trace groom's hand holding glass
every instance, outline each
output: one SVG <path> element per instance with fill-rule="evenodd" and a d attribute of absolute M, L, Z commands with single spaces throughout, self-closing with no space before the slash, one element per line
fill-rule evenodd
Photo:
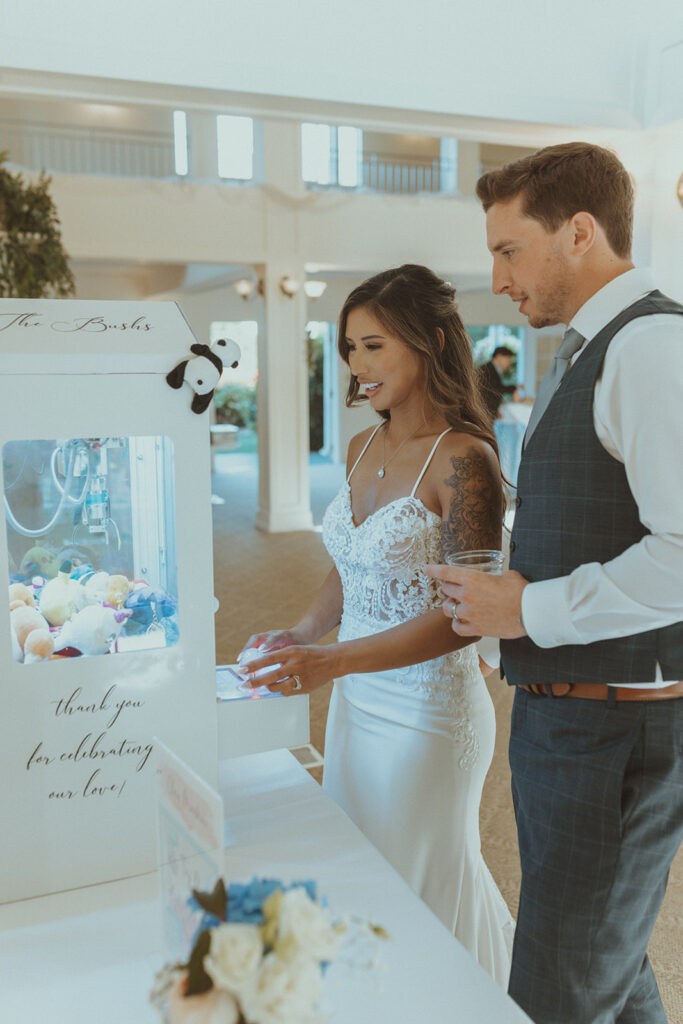
<path fill-rule="evenodd" d="M 426 571 L 429 576 L 442 581 L 442 591 L 448 599 L 443 606 L 443 613 L 452 620 L 452 631 L 461 636 L 483 636 L 514 639 L 527 635 L 522 623 L 521 612 L 522 593 L 528 581 L 514 570 L 502 572 L 502 552 L 464 552 L 462 557 L 455 555 L 451 565 L 426 565 Z"/>

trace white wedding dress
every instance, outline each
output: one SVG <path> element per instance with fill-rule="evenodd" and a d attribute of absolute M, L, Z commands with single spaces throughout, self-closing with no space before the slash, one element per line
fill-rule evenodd
<path fill-rule="evenodd" d="M 483 784 L 493 753 L 495 725 L 494 708 L 479 668 L 475 644 L 459 651 L 398 670 L 344 676 L 335 682 L 327 720 L 323 786 L 439 918 L 503 988 L 507 987 L 514 923 L 481 855 L 479 831 L 479 807 Z M 387 630 L 442 604 L 438 583 L 425 575 L 424 564 L 441 562 L 441 520 L 414 496 L 443 434 L 438 438 L 409 496 L 401 497 L 374 512 L 357 527 L 352 520 L 350 478 L 374 436 L 374 431 L 341 490 L 327 509 L 323 522 L 323 538 L 343 584 L 343 612 L 338 640 L 348 640 Z"/>

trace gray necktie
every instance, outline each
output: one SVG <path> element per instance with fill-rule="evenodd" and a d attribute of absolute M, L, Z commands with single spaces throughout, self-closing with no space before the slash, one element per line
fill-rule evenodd
<path fill-rule="evenodd" d="M 569 328 L 565 333 L 558 350 L 540 385 L 538 394 L 534 403 L 525 435 L 524 444 L 528 443 L 529 439 L 547 408 L 558 386 L 569 366 L 571 358 L 581 347 L 585 340 L 575 329 Z"/>

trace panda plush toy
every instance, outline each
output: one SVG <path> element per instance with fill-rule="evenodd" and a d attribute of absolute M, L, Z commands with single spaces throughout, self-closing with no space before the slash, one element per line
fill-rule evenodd
<path fill-rule="evenodd" d="M 198 342 L 190 346 L 192 356 L 176 365 L 166 376 L 167 383 L 174 389 L 180 389 L 185 382 L 194 391 L 190 409 L 197 414 L 204 412 L 210 405 L 214 391 L 220 379 L 224 366 L 237 367 L 241 354 L 239 346 L 231 339 L 220 339 L 209 346 Z"/>

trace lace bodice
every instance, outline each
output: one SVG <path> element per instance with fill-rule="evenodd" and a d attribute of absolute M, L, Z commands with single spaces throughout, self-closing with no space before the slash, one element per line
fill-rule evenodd
<path fill-rule="evenodd" d="M 357 526 L 353 522 L 350 485 L 347 481 L 328 507 L 323 520 L 323 540 L 338 570 L 343 585 L 343 612 L 339 635 L 340 641 L 366 636 L 389 629 L 432 609 L 441 607 L 443 600 L 438 582 L 425 575 L 424 564 L 441 561 L 441 519 L 412 494 L 395 500 L 378 509 Z M 426 699 L 442 708 L 451 720 L 453 733 L 463 741 L 465 749 L 461 762 L 464 767 L 475 762 L 478 751 L 477 737 L 468 719 L 467 683 L 479 669 L 475 645 L 469 645 L 460 651 L 393 671 L 400 685 L 421 692 Z"/>
<path fill-rule="evenodd" d="M 323 519 L 323 539 L 342 580 L 344 604 L 340 638 L 366 635 L 387 629 L 441 605 L 439 584 L 425 574 L 422 567 L 427 563 L 441 561 L 440 518 L 413 496 L 402 497 L 379 509 L 357 526 L 353 523 L 349 484 L 345 483 L 329 507 Z"/>

